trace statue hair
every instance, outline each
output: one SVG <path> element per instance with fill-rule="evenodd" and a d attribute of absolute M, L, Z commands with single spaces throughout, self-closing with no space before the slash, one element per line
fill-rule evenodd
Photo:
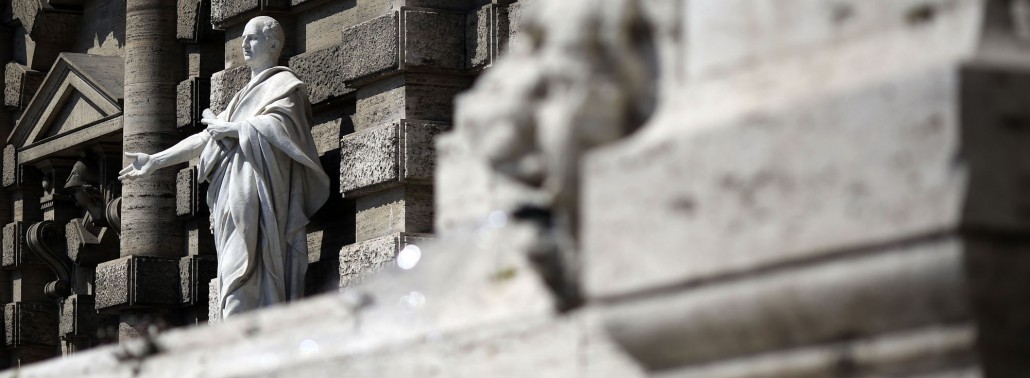
<path fill-rule="evenodd" d="M 277 57 L 279 56 L 285 43 L 285 35 L 281 24 L 273 18 L 268 16 L 257 16 L 249 22 L 257 22 L 259 26 L 259 29 L 265 38 L 277 41 L 277 45 L 275 55 Z"/>

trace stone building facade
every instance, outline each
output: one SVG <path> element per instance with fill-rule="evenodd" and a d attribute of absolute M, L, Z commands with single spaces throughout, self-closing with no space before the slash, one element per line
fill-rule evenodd
<path fill-rule="evenodd" d="M 0 61 L 5 62 L 0 132 L 5 137 L 0 222 L 3 226 L 3 268 L 0 274 L 5 339 L 0 366 L 17 366 L 176 326 L 207 322 L 216 262 L 202 185 L 197 184 L 195 162 L 123 185 L 116 178 L 126 151 L 157 152 L 202 129 L 201 112 L 209 107 L 218 112 L 250 78 L 240 50 L 245 22 L 258 15 L 274 16 L 286 28 L 287 42 L 279 64 L 290 67 L 307 83 L 315 121 L 312 131 L 323 166 L 333 179 L 335 194 L 308 226 L 310 264 L 307 282 L 309 296 L 354 284 L 392 258 L 404 245 L 429 238 L 433 231 L 434 136 L 452 127 L 453 99 L 504 50 L 520 5 L 516 1 L 430 0 L 13 0 L 4 2 L 0 39 Z"/>
<path fill-rule="evenodd" d="M 340 131 L 341 212 L 355 215 L 328 288 L 338 280 L 345 289 L 208 326 L 179 328 L 0 373 L 0 377 L 244 377 L 671 377 L 688 378 L 917 377 L 1020 377 L 1030 375 L 1030 213 L 1026 212 L 1030 166 L 1030 0 L 581 0 L 524 2 L 476 3 L 442 10 L 444 2 L 359 2 L 337 48 L 343 74 L 307 80 L 343 90 Z M 101 230 L 130 215 L 124 187 L 120 214 L 105 210 L 107 224 L 73 223 L 64 230 L 78 244 L 65 247 L 77 273 L 85 256 L 108 256 L 84 282 L 95 282 L 96 324 L 115 324 L 118 336 L 142 327 L 133 314 L 200 320 L 185 273 L 169 274 L 180 290 L 156 291 L 162 284 L 129 278 L 137 300 L 152 301 L 174 291 L 179 307 L 132 302 L 108 308 L 101 277 L 159 277 L 161 272 L 183 272 L 204 249 L 187 241 L 202 228 L 202 210 L 184 206 L 184 252 L 173 269 L 168 257 L 106 252 Z M 60 342 L 71 350 L 77 333 L 36 333 L 49 305 L 66 311 L 81 281 L 55 282 L 29 255 L 4 237 L 4 263 L 12 291 L 5 315 L 7 352 L 16 361 Z M 56 163 L 19 165 L 53 140 L 14 128 L 10 140 L 40 140 L 5 150 L 4 181 L 11 189 L 12 234 L 22 235 L 30 251 L 60 248 L 45 244 L 62 209 L 74 209 L 72 220 L 91 212 L 48 203 L 53 185 L 18 185 L 26 180 L 52 183 Z M 429 94 L 448 94 L 489 64 L 445 117 Z M 428 34 L 442 42 L 464 29 L 463 70 L 446 45 L 410 42 Z M 93 103 L 122 95 L 98 73 L 75 73 L 99 93 Z M 423 200 L 432 170 L 433 237 L 425 237 Z M 74 55 L 62 55 L 53 71 L 93 72 Z M 231 68 L 211 74 L 212 104 L 232 79 Z M 327 224 L 331 216 L 312 226 L 312 245 L 327 245 Z M 23 289 L 33 282 L 46 293 L 72 293 L 55 300 Z M 107 200 L 103 182 L 80 190 Z M 131 72 L 133 44 L 125 43 L 124 71 Z M 289 59 L 292 67 L 312 56 L 306 48 Z M 155 82 L 114 75 L 128 84 L 160 86 Z M 205 84 L 177 86 L 185 99 Z M 23 114 L 43 114 L 30 95 Z M 53 344 L 30 343 L 23 335 L 45 335 Z M 214 4 L 213 25 L 231 11 Z M 181 54 L 218 52 L 186 44 Z M 126 28 L 131 42 L 134 8 L 130 0 Z M 410 146 L 437 134 L 430 150 Z M 357 58 L 347 55 L 367 46 L 381 46 Z"/>

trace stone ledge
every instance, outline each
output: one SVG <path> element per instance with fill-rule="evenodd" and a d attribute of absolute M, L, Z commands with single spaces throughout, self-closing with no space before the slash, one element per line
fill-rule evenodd
<path fill-rule="evenodd" d="M 349 134 L 341 140 L 341 191 L 346 197 L 357 196 L 405 183 L 431 183 L 435 162 L 435 147 L 432 139 L 450 126 L 446 123 L 430 121 L 410 120 L 405 119 L 391 124 L 387 124 Z"/>
<path fill-rule="evenodd" d="M 846 337 L 857 338 L 941 324 L 972 323 L 973 315 L 969 299 L 965 294 L 969 288 L 965 279 L 965 256 L 978 254 L 984 248 L 955 234 L 912 244 L 905 244 L 808 265 L 748 275 L 726 282 L 718 281 L 705 285 L 645 293 L 618 299 L 602 309 L 601 315 L 612 337 L 644 366 L 650 369 L 664 369 L 682 365 L 697 365 L 725 359 L 830 342 Z"/>
<path fill-rule="evenodd" d="M 181 304 L 179 259 L 161 258 L 141 256 L 126 256 L 119 259 L 99 264 L 96 269 L 96 306 L 98 311 L 106 313 L 115 313 L 121 310 L 140 307 L 169 306 Z"/>

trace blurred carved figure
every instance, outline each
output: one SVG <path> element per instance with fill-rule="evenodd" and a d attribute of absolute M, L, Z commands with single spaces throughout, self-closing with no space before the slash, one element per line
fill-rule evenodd
<path fill-rule="evenodd" d="M 651 115 L 656 102 L 659 58 L 656 54 L 654 27 L 645 20 L 638 2 L 626 0 L 600 7 L 588 1 L 560 1 L 539 3 L 523 20 L 521 33 L 506 57 L 480 78 L 473 89 L 459 98 L 456 128 L 470 148 L 496 172 L 522 184 L 528 192 L 524 209 L 539 209 L 555 228 L 552 252 L 560 254 L 554 261 L 565 276 L 558 285 L 573 285 L 577 262 L 575 254 L 578 223 L 579 163 L 581 156 L 588 150 L 623 138 L 641 126 Z M 566 294 L 574 296 L 575 288 L 563 288 Z"/>

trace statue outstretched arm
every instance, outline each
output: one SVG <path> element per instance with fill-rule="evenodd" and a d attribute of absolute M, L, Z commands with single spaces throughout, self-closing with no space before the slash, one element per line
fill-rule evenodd
<path fill-rule="evenodd" d="M 192 158 L 200 155 L 211 136 L 206 130 L 186 138 L 175 145 L 165 150 L 152 155 L 144 153 L 132 152 L 125 152 L 126 156 L 132 158 L 132 162 L 120 171 L 118 179 L 123 181 L 138 178 L 149 174 L 158 169 L 185 162 Z"/>
<path fill-rule="evenodd" d="M 210 139 L 220 140 L 229 137 L 238 138 L 239 124 L 234 122 L 221 121 L 210 109 L 204 109 L 202 123 L 209 125 L 205 130 L 186 138 L 170 148 L 152 155 L 135 152 L 128 152 L 124 154 L 134 160 L 119 172 L 119 180 L 133 179 L 147 175 L 158 169 L 185 162 L 195 157 L 199 156 Z"/>

